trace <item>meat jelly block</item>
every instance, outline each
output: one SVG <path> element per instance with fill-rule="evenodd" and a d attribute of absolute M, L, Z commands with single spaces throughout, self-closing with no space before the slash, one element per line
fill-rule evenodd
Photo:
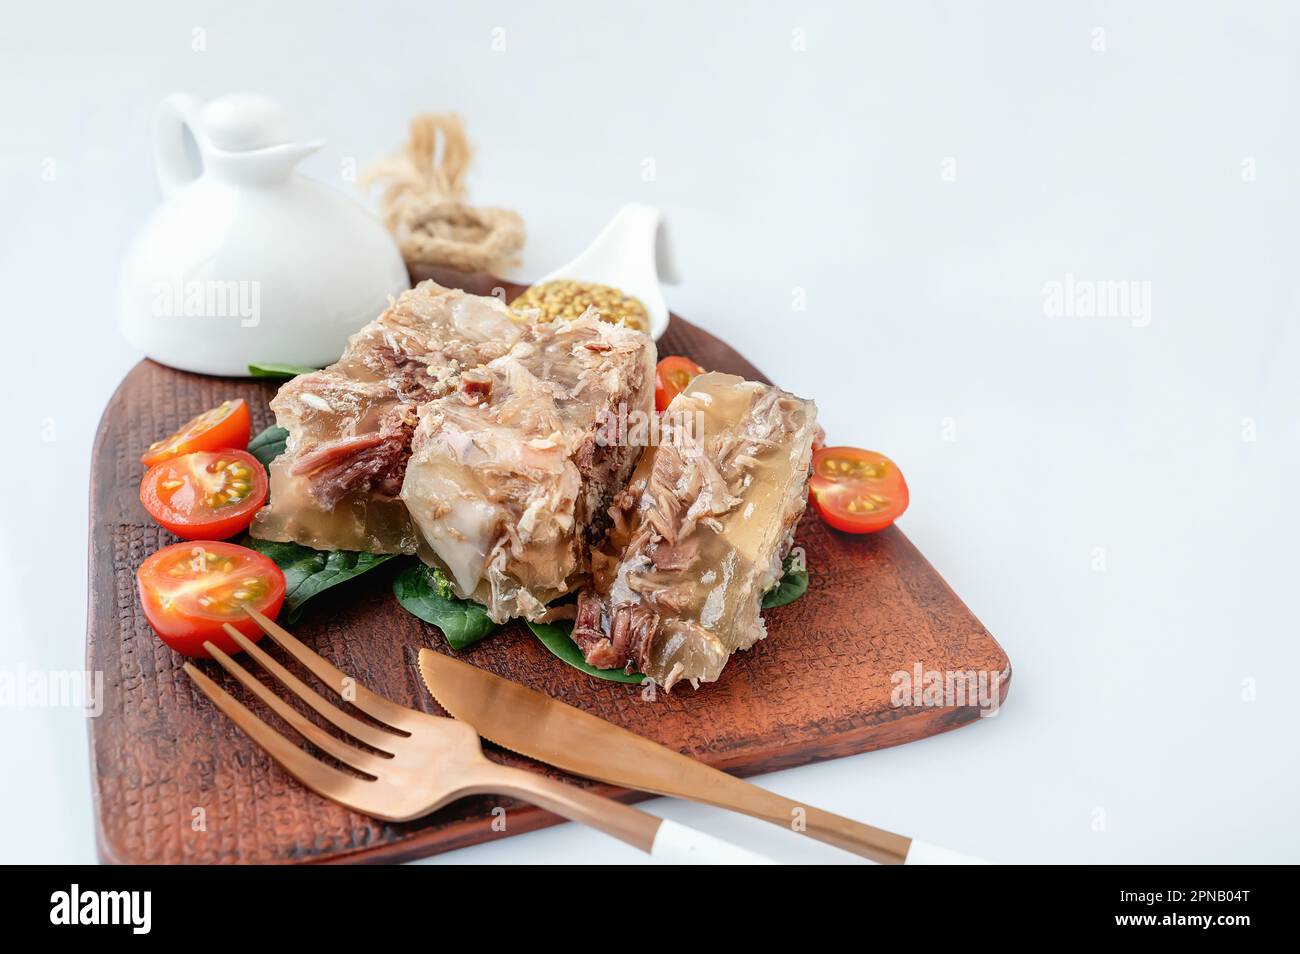
<path fill-rule="evenodd" d="M 401 496 L 416 526 L 422 558 L 445 571 L 458 595 L 482 603 L 496 622 L 517 616 L 538 620 L 546 614 L 546 603 L 586 582 L 589 550 L 605 534 L 611 497 L 623 486 L 642 448 L 630 438 L 647 429 L 627 425 L 653 422 L 654 342 L 642 332 L 600 321 L 591 311 L 575 321 L 529 326 L 509 352 L 460 377 L 454 390 L 423 405 Z"/>
<path fill-rule="evenodd" d="M 257 538 L 297 542 L 317 549 L 414 553 L 416 534 L 399 495 L 418 418 L 418 406 L 452 389 L 461 373 L 507 353 L 523 334 L 522 326 L 499 300 L 445 288 L 428 280 L 397 298 L 381 316 L 353 336 L 338 363 L 287 382 L 270 404 L 279 425 L 289 430 L 285 451 L 270 467 L 270 503 L 256 517 L 251 533 Z"/>
<path fill-rule="evenodd" d="M 716 680 L 733 652 L 748 648 L 766 635 L 760 612 L 763 594 L 782 577 L 782 561 L 792 546 L 795 528 L 804 510 L 816 415 L 815 404 L 777 388 L 723 373 L 706 373 L 696 378 L 668 407 L 658 445 L 645 454 L 611 509 L 613 527 L 603 548 L 592 556 L 593 588 L 581 593 L 574 636 L 590 664 L 603 668 L 631 666 L 668 688 L 684 678 L 695 684 Z"/>

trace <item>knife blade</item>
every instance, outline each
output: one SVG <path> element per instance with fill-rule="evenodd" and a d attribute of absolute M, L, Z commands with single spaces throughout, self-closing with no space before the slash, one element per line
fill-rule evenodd
<path fill-rule="evenodd" d="M 428 690 L 449 714 L 473 726 L 484 738 L 520 754 L 582 776 L 626 788 L 687 799 L 748 814 L 885 864 L 901 864 L 907 857 L 912 839 L 799 803 L 729 775 L 664 746 L 548 696 L 451 657 L 426 648 L 419 653 L 419 669 Z"/>

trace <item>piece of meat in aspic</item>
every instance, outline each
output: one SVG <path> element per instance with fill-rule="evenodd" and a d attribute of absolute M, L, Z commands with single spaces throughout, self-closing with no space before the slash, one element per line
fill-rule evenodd
<path fill-rule="evenodd" d="M 792 546 L 795 528 L 805 507 L 816 412 L 815 404 L 774 387 L 713 371 L 698 377 L 670 403 L 658 445 L 644 454 L 625 489 L 611 507 L 613 525 L 605 545 L 591 556 L 594 586 L 581 592 L 573 634 L 589 663 L 600 668 L 628 667 L 646 674 L 667 688 L 684 678 L 695 684 L 716 680 L 733 652 L 748 648 L 766 635 L 760 607 L 764 593 L 781 579 L 783 559 Z"/>
<path fill-rule="evenodd" d="M 338 363 L 287 382 L 270 404 L 279 425 L 289 430 L 285 452 L 271 464 L 270 504 L 258 514 L 251 531 L 258 538 L 296 542 L 321 550 L 354 550 L 387 553 L 416 551 L 416 536 L 400 496 L 420 405 L 455 388 L 460 374 L 506 354 L 523 335 L 524 327 L 498 299 L 472 295 L 427 281 L 398 297 L 380 317 L 353 336 Z"/>
<path fill-rule="evenodd" d="M 601 321 L 590 312 L 575 321 L 530 326 L 509 352 L 460 377 L 456 389 L 423 405 L 401 495 L 416 526 L 424 559 L 444 569 L 458 594 L 482 603 L 497 622 L 516 616 L 537 619 L 546 614 L 546 603 L 576 588 L 587 577 L 589 548 L 608 524 L 606 512 L 614 494 L 622 488 L 642 448 L 626 441 L 627 417 L 652 418 L 655 343 L 643 333 Z"/>

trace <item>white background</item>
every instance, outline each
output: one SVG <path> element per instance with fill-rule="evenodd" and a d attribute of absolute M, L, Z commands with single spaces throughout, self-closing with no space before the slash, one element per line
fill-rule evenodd
<path fill-rule="evenodd" d="M 302 136 L 329 140 L 304 171 L 340 186 L 344 159 L 366 160 L 401 143 L 411 114 L 450 107 L 463 112 L 479 151 L 473 199 L 518 208 L 530 230 L 521 276 L 536 276 L 574 255 L 625 200 L 653 202 L 670 213 L 683 283 L 668 294 L 672 308 L 730 341 L 786 388 L 816 398 L 831 440 L 884 450 L 903 465 L 913 494 L 903 528 L 1010 653 L 1016 677 L 1000 716 L 932 740 L 769 776 L 761 782 L 801 801 L 1000 861 L 1296 861 L 1300 840 L 1295 704 L 1298 445 L 1297 186 L 1300 181 L 1300 18 L 1284 4 L 966 3 L 269 4 L 13 4 L 0 23 L 0 274 L 8 355 L 3 376 L 6 461 L 0 468 L 0 670 L 82 668 L 89 452 L 100 410 L 137 356 L 117 336 L 113 311 L 117 266 L 127 241 L 158 199 L 151 169 L 152 117 L 162 95 L 256 89 L 281 99 Z M 0 860 L 94 860 L 85 721 L 76 710 L 0 708 Z M 637 860 L 633 851 L 571 825 L 446 855 L 441 862 Z M 1151 320 L 1047 317 L 1044 283 L 1076 279 L 1150 281 Z M 840 854 L 744 819 L 660 800 L 651 809 L 787 858 L 843 859 Z M 206 52 L 191 50 L 193 29 L 206 30 Z M 505 30 L 506 50 L 492 51 L 493 28 Z"/>

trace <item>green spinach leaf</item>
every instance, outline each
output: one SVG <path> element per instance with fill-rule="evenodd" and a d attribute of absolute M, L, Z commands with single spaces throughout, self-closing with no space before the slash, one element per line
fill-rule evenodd
<path fill-rule="evenodd" d="M 248 365 L 248 373 L 254 378 L 277 379 L 290 379 L 300 375 L 318 370 L 317 368 L 296 365 L 273 363 L 254 363 Z"/>
<path fill-rule="evenodd" d="M 783 578 L 763 595 L 762 609 L 768 609 L 788 604 L 798 599 L 807 591 L 809 580 L 805 562 L 801 552 L 797 559 L 794 551 L 785 558 Z"/>
<path fill-rule="evenodd" d="M 479 641 L 499 628 L 488 616 L 485 608 L 475 602 L 458 598 L 444 575 L 436 569 L 417 562 L 403 570 L 394 580 L 393 591 L 399 603 L 415 616 L 439 628 L 450 646 L 456 650 L 462 650 Z"/>
<path fill-rule="evenodd" d="M 258 459 L 268 471 L 272 461 L 284 452 L 288 435 L 288 430 L 277 426 L 271 426 L 251 439 L 247 448 L 248 452 Z"/>
<path fill-rule="evenodd" d="M 345 551 L 323 552 L 293 543 L 269 541 L 247 538 L 246 544 L 269 558 L 281 568 L 286 578 L 285 619 L 290 624 L 297 622 L 307 601 L 323 591 L 364 574 L 393 558 L 394 554 L 376 554 Z"/>
<path fill-rule="evenodd" d="M 582 652 L 571 636 L 572 622 L 554 623 L 541 623 L 527 622 L 528 626 L 533 633 L 552 654 L 571 666 L 597 678 L 623 683 L 640 684 L 647 678 L 639 673 L 627 674 L 621 669 L 598 669 L 586 663 Z"/>

